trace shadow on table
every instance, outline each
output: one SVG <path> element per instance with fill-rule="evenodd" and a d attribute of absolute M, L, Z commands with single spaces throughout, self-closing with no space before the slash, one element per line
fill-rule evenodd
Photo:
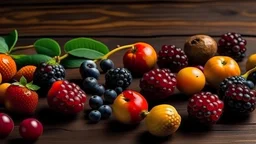
<path fill-rule="evenodd" d="M 116 134 L 114 135 L 118 134 L 122 135 L 123 133 L 127 133 L 137 129 L 140 125 L 141 124 L 130 125 L 126 125 L 121 123 L 116 120 L 109 120 L 106 124 L 106 133 L 111 135 Z"/>
<path fill-rule="evenodd" d="M 172 138 L 172 136 L 162 137 L 158 137 L 154 136 L 148 132 L 146 131 L 140 134 L 139 135 L 137 139 L 137 143 L 140 144 L 150 144 L 148 143 L 157 144 L 161 144 L 167 142 L 165 141 L 170 141 Z"/>
<path fill-rule="evenodd" d="M 7 144 L 34 144 L 37 142 L 35 141 L 31 141 L 25 140 L 22 138 L 14 138 L 16 139 L 11 139 L 7 141 Z"/>

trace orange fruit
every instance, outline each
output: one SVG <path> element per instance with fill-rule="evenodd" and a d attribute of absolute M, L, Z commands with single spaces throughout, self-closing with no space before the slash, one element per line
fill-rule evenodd
<path fill-rule="evenodd" d="M 256 65 L 256 54 L 253 54 L 249 56 L 246 62 L 246 71 L 247 71 L 255 67 Z"/>
<path fill-rule="evenodd" d="M 33 79 L 33 75 L 36 69 L 36 66 L 30 65 L 26 65 L 28 66 L 25 66 L 18 70 L 18 71 L 14 77 L 15 80 L 19 81 L 22 76 L 24 76 L 28 82 L 32 81 Z"/>
<path fill-rule="evenodd" d="M 5 94 L 5 93 L 7 89 L 11 84 L 9 83 L 2 83 L 0 86 L 0 104 L 4 104 Z"/>
<path fill-rule="evenodd" d="M 11 80 L 16 73 L 17 71 L 16 64 L 14 60 L 8 55 L 4 54 L 0 54 L 0 72 L 2 76 L 2 82 L 7 82 Z"/>
<path fill-rule="evenodd" d="M 2 74 L 0 72 L 0 85 L 2 82 Z"/>
<path fill-rule="evenodd" d="M 177 74 L 177 88 L 179 91 L 184 93 L 190 95 L 200 92 L 204 87 L 206 82 L 206 79 L 202 71 L 199 69 L 195 67 L 188 67 L 181 69 Z"/>

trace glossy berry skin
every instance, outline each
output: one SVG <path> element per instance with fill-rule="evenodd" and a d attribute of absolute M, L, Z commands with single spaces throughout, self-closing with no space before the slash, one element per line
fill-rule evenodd
<path fill-rule="evenodd" d="M 43 133 L 43 126 L 37 119 L 31 118 L 30 118 L 23 120 L 20 124 L 19 128 L 19 132 L 21 137 L 27 140 L 35 140 L 39 138 Z"/>
<path fill-rule="evenodd" d="M 37 107 L 38 103 L 38 95 L 36 91 L 29 90 L 28 88 L 22 86 L 11 84 L 7 89 L 5 93 L 6 97 L 5 98 L 5 106 L 8 110 L 12 112 L 21 114 L 26 115 L 30 115 L 34 113 Z"/>
<path fill-rule="evenodd" d="M 122 93 L 123 91 L 122 87 L 117 87 L 116 86 L 115 91 L 117 94 L 118 95 Z"/>
<path fill-rule="evenodd" d="M 49 64 L 45 63 L 41 63 L 36 69 L 33 76 L 33 83 L 39 86 L 40 88 L 38 92 L 43 96 L 46 96 L 48 91 L 53 83 L 56 81 L 65 79 L 65 68 L 61 65 L 58 64 L 54 65 Z"/>
<path fill-rule="evenodd" d="M 105 75 L 105 84 L 107 88 L 114 89 L 117 87 L 122 87 L 120 88 L 125 89 L 129 87 L 132 81 L 132 76 L 130 72 L 130 71 L 125 68 L 113 68 L 115 69 L 110 69 Z"/>
<path fill-rule="evenodd" d="M 214 124 L 219 120 L 223 112 L 224 105 L 223 101 L 220 100 L 216 94 L 212 94 L 211 92 L 202 92 L 195 94 L 189 99 L 189 103 L 188 104 L 187 109 L 189 116 L 190 116 L 199 122 L 203 124 L 209 125 Z"/>
<path fill-rule="evenodd" d="M 248 80 L 247 80 L 243 83 L 251 89 L 252 89 L 256 86 L 255 85 L 252 81 Z"/>
<path fill-rule="evenodd" d="M 144 74 L 140 81 L 140 83 L 139 85 L 141 89 L 142 94 L 148 99 L 152 100 L 163 99 L 168 97 L 172 95 L 175 89 L 177 84 L 176 76 L 173 72 L 172 74 L 169 69 L 160 69 L 156 68 L 158 69 L 154 69 Z"/>
<path fill-rule="evenodd" d="M 157 60 L 157 54 L 154 48 L 150 45 L 146 43 L 142 42 L 139 42 L 134 44 L 133 48 L 129 49 L 124 55 L 123 58 L 123 62 L 124 68 L 126 68 L 134 75 L 142 75 L 155 67 Z"/>
<path fill-rule="evenodd" d="M 225 111 L 237 114 L 247 114 L 252 112 L 255 110 L 256 98 L 256 91 L 254 90 L 250 90 L 250 88 L 245 85 L 237 84 L 233 84 L 229 86 L 225 94 L 223 100 L 224 98 L 225 107 Z"/>
<path fill-rule="evenodd" d="M 114 115 L 116 120 L 122 123 L 127 124 L 134 124 L 138 123 L 144 119 L 144 117 L 141 117 L 141 113 L 148 111 L 148 105 L 147 101 L 144 97 L 144 96 L 137 92 L 132 90 L 125 90 L 119 95 L 117 97 L 112 105 L 113 115 Z"/>
<path fill-rule="evenodd" d="M 224 97 L 225 93 L 227 90 L 229 86 L 229 85 L 234 84 L 244 84 L 246 81 L 244 77 L 240 76 L 233 76 L 231 77 L 225 78 L 220 84 L 218 91 L 218 95 L 220 98 L 221 99 Z"/>
<path fill-rule="evenodd" d="M 50 90 L 49 90 L 47 98 L 48 104 L 50 107 L 51 108 L 56 111 L 65 114 L 76 114 L 80 112 L 84 109 L 84 103 L 85 103 L 87 98 L 86 94 L 79 86 L 74 83 L 70 82 L 66 80 L 61 80 L 63 81 L 58 81 L 54 82 Z"/>
<path fill-rule="evenodd" d="M 100 66 L 103 72 L 105 73 L 109 70 L 113 68 L 114 68 L 114 64 L 112 60 L 108 59 L 105 59 L 100 61 Z"/>
<path fill-rule="evenodd" d="M 83 89 L 86 91 L 92 91 L 92 90 L 98 83 L 97 79 L 93 77 L 88 77 L 84 79 L 83 82 Z"/>
<path fill-rule="evenodd" d="M 236 60 L 237 61 L 242 61 L 242 59 L 246 56 L 246 52 L 247 48 L 246 47 L 247 41 L 241 37 L 241 35 L 237 33 L 231 32 L 230 32 L 222 35 L 218 42 L 218 52 L 220 55 L 229 56 Z"/>
<path fill-rule="evenodd" d="M 104 86 L 100 84 L 96 84 L 91 90 L 91 94 L 96 95 L 102 96 L 103 95 L 105 91 L 105 87 Z"/>
<path fill-rule="evenodd" d="M 163 45 L 159 51 L 158 54 L 158 59 L 157 63 L 160 69 L 161 68 L 167 68 L 171 70 L 171 71 L 176 73 L 177 72 L 188 65 L 188 60 L 187 56 L 184 51 L 180 48 L 175 46 L 176 45 Z"/>
<path fill-rule="evenodd" d="M 84 79 L 88 77 L 95 77 L 93 78 L 98 79 L 100 75 L 100 73 L 98 69 L 97 70 L 97 66 L 95 62 L 91 60 L 85 60 L 80 66 L 79 70 L 82 77 Z"/>
<path fill-rule="evenodd" d="M 117 93 L 113 90 L 111 89 L 107 89 L 104 94 L 104 100 L 109 103 L 112 104 L 116 98 L 117 97 Z"/>
<path fill-rule="evenodd" d="M 203 72 L 204 71 L 204 67 L 201 65 L 196 65 L 198 66 L 194 66 L 199 69 Z"/>
<path fill-rule="evenodd" d="M 101 113 L 97 110 L 92 110 L 89 114 L 88 116 L 90 121 L 95 122 L 99 122 L 101 118 Z"/>
<path fill-rule="evenodd" d="M 8 137 L 13 130 L 14 128 L 14 123 L 11 117 L 4 113 L 0 113 L 0 139 Z"/>
<path fill-rule="evenodd" d="M 112 108 L 108 105 L 103 105 L 98 109 L 101 114 L 102 119 L 108 119 L 112 114 Z"/>
<path fill-rule="evenodd" d="M 93 109 L 97 109 L 101 106 L 103 105 L 103 100 L 100 96 L 95 95 L 91 96 L 91 98 L 89 100 L 89 106 Z"/>

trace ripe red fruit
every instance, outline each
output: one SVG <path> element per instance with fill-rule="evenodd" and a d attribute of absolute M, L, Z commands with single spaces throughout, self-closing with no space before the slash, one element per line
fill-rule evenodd
<path fill-rule="evenodd" d="M 8 114 L 0 113 L 0 138 L 5 138 L 13 131 L 14 127 L 14 123 L 10 116 L 6 115 Z"/>
<path fill-rule="evenodd" d="M 12 83 L 7 89 L 5 94 L 6 96 L 5 101 L 5 105 L 7 109 L 13 112 L 23 114 L 33 114 L 35 111 L 37 107 L 38 103 L 38 94 L 35 92 L 40 88 L 37 86 L 32 84 L 32 82 L 28 83 L 27 82 L 25 78 L 26 77 L 22 77 L 19 82 Z"/>
<path fill-rule="evenodd" d="M 223 110 L 224 104 L 218 97 L 217 95 L 213 94 L 210 92 L 199 92 L 201 93 L 194 94 L 190 99 L 188 104 L 187 109 L 188 112 L 191 117 L 197 120 L 201 123 L 206 124 L 213 124 L 217 122 L 222 114 Z"/>
<path fill-rule="evenodd" d="M 36 119 L 32 118 L 28 118 L 28 119 L 23 120 L 20 125 L 19 128 L 19 130 L 20 136 L 27 140 L 35 140 L 37 139 L 42 135 L 43 131 L 43 127 L 41 123 L 42 122 L 40 122 Z"/>
<path fill-rule="evenodd" d="M 66 80 L 60 80 L 62 81 L 58 81 L 54 82 L 51 88 L 48 93 L 48 98 L 47 96 L 49 106 L 53 109 L 59 112 L 66 114 L 75 114 L 82 111 L 84 108 L 84 104 L 86 101 L 86 93 L 77 85 L 75 83 L 69 82 Z"/>
<path fill-rule="evenodd" d="M 171 72 L 169 69 L 154 69 L 146 73 L 145 73 L 140 81 L 140 85 L 141 91 L 146 98 L 149 99 L 162 99 L 166 98 L 171 95 L 172 95 L 176 87 L 177 82 L 176 79 L 176 75 L 172 73 Z"/>

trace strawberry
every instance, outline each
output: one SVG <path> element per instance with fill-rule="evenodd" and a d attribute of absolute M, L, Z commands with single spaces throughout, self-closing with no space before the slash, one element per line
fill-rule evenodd
<path fill-rule="evenodd" d="M 7 89 L 5 95 L 6 93 L 5 101 L 5 105 L 6 107 L 9 111 L 21 114 L 29 115 L 34 113 L 37 107 L 38 103 L 38 94 L 35 92 L 40 88 L 32 83 L 33 82 L 27 83 L 26 77 L 22 76 L 19 82 L 15 82 L 10 85 Z"/>
<path fill-rule="evenodd" d="M 66 80 L 58 80 L 60 81 L 55 81 L 48 92 L 48 96 L 47 97 L 49 106 L 54 110 L 64 114 L 75 114 L 81 112 L 84 108 L 84 104 L 86 101 L 86 94 L 79 86 L 74 83 L 70 82 Z"/>

